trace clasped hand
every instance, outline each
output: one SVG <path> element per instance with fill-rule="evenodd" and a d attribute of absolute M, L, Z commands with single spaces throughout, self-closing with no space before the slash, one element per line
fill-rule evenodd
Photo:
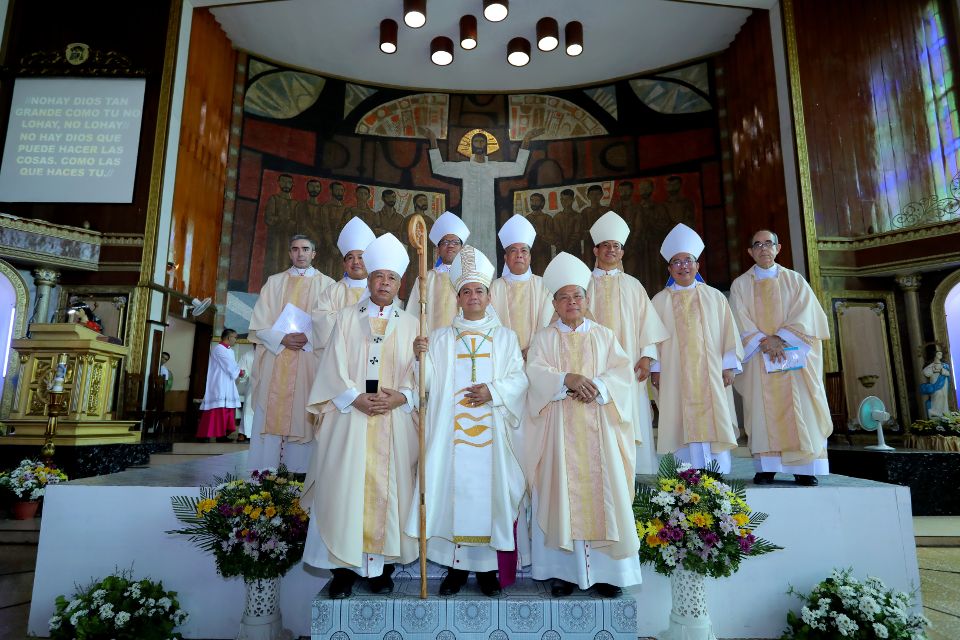
<path fill-rule="evenodd" d="M 564 384 L 568 389 L 567 394 L 580 402 L 587 403 L 594 401 L 599 395 L 599 390 L 592 380 L 582 375 L 573 373 L 567 373 L 564 378 Z"/>
<path fill-rule="evenodd" d="M 398 391 L 390 389 L 382 386 L 377 393 L 363 393 L 357 396 L 351 406 L 352 406 L 366 415 L 371 416 L 383 415 L 394 409 L 399 407 L 406 403 L 406 397 Z"/>
<path fill-rule="evenodd" d="M 772 362 L 776 363 L 786 360 L 785 350 L 787 343 L 780 337 L 776 335 L 767 336 L 760 340 L 759 347 L 763 353 L 767 354 Z"/>
<path fill-rule="evenodd" d="M 299 333 L 294 333 L 286 334 L 281 341 L 281 345 L 288 349 L 296 351 L 302 350 L 309 340 L 304 333 L 297 332 Z"/>

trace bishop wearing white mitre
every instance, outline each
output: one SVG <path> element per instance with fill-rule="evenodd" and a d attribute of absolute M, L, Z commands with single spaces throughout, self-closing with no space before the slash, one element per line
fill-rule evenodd
<path fill-rule="evenodd" d="M 515 214 L 501 227 L 498 236 L 504 251 L 504 266 L 501 277 L 493 281 L 490 288 L 491 303 L 502 323 L 517 334 L 521 350 L 525 357 L 532 336 L 538 330 L 548 325 L 554 312 L 550 294 L 546 289 L 541 276 L 532 273 L 530 266 L 536 231 L 532 224 L 523 216 Z"/>
<path fill-rule="evenodd" d="M 731 308 L 723 294 L 705 283 L 699 275 L 699 258 L 705 245 L 695 230 L 678 223 L 666 237 L 661 246 L 661 255 L 667 263 L 670 277 L 665 288 L 654 296 L 652 302 L 671 337 L 658 345 L 658 361 L 654 363 L 652 385 L 658 389 L 657 401 L 659 412 L 657 452 L 663 454 L 672 453 L 680 460 L 698 468 L 706 468 L 715 460 L 723 473 L 730 473 L 731 452 L 737 445 L 738 424 L 731 385 L 736 374 L 741 371 L 743 349 Z"/>
<path fill-rule="evenodd" d="M 636 446 L 636 472 L 646 474 L 656 474 L 659 467 L 652 430 L 652 411 L 648 388 L 650 368 L 657 357 L 657 345 L 669 336 L 640 281 L 622 271 L 622 261 L 625 251 L 624 247 L 630 232 L 629 225 L 616 213 L 610 210 L 596 221 L 589 231 L 594 245 L 593 252 L 596 260 L 588 292 L 590 300 L 589 308 L 594 320 L 611 330 L 631 360 L 637 384 L 632 421 Z"/>
<path fill-rule="evenodd" d="M 604 598 L 618 595 L 624 587 L 640 583 L 639 540 L 632 510 L 635 487 L 634 430 L 631 422 L 636 391 L 633 364 L 610 330 L 585 317 L 588 306 L 587 290 L 592 271 L 580 260 L 563 251 L 551 261 L 544 273 L 545 284 L 554 294 L 554 307 L 560 319 L 536 333 L 528 351 L 527 372 L 530 385 L 527 397 L 528 422 L 525 426 L 523 463 L 533 496 L 532 575 L 537 580 L 554 579 L 551 591 L 556 598 L 571 594 L 575 587 L 586 589 L 593 585 Z"/>
<path fill-rule="evenodd" d="M 337 317 L 337 312 L 343 308 L 357 303 L 367 291 L 367 271 L 363 258 L 364 249 L 377 238 L 368 225 L 359 217 L 353 217 L 344 226 L 338 237 L 337 246 L 343 258 L 343 278 L 332 286 L 328 287 L 319 297 L 318 308 L 321 316 L 314 326 L 315 343 L 318 349 L 324 349 L 327 344 Z"/>
<path fill-rule="evenodd" d="M 291 240 L 289 253 L 292 264 L 289 270 L 269 276 L 254 307 L 249 326 L 249 341 L 257 345 L 251 392 L 255 404 L 253 424 L 247 461 L 250 470 L 285 465 L 290 471 L 304 472 L 309 462 L 314 431 L 313 421 L 306 410 L 307 399 L 319 364 L 318 352 L 312 349 L 313 324 L 319 319 L 318 303 L 320 295 L 334 281 L 312 266 L 316 253 L 314 240 L 297 234 Z M 294 317 L 298 322 L 287 322 Z"/>
<path fill-rule="evenodd" d="M 426 359 L 426 385 L 429 391 L 426 430 L 426 527 L 428 559 L 448 568 L 448 575 L 440 586 L 440 595 L 456 594 L 474 571 L 482 593 L 492 597 L 500 595 L 501 587 L 513 583 L 516 566 L 514 526 L 526 485 L 517 455 L 515 436 L 522 422 L 527 381 L 516 333 L 503 326 L 489 305 L 489 286 L 496 269 L 482 253 L 467 244 L 453 261 L 450 274 L 461 311 L 450 326 L 433 331 L 429 338 L 417 338 L 413 347 Z M 406 530 L 411 537 L 419 534 L 419 511 L 414 504 Z M 497 569 L 504 568 L 498 582 Z"/>
<path fill-rule="evenodd" d="M 303 559 L 308 565 L 332 570 L 333 578 L 329 587 L 330 598 L 348 598 L 358 577 L 370 578 L 369 587 L 375 593 L 391 592 L 393 562 L 408 563 L 417 558 L 417 540 L 403 534 L 402 525 L 412 505 L 418 449 L 418 438 L 413 393 L 415 387 L 413 342 L 418 333 L 418 320 L 398 307 L 396 296 L 409 260 L 405 247 L 390 233 L 382 235 L 364 249 L 364 261 L 367 267 L 369 296 L 339 311 L 310 396 L 308 410 L 321 416 L 302 501 L 310 509 L 311 519 Z"/>
<path fill-rule="evenodd" d="M 434 268 L 427 272 L 426 286 L 428 295 L 426 309 L 428 334 L 437 329 L 449 326 L 457 312 L 456 294 L 449 277 L 450 266 L 470 235 L 470 231 L 461 219 L 454 213 L 447 211 L 442 214 L 433 225 L 428 237 L 437 248 L 439 258 Z M 411 313 L 419 317 L 420 311 L 420 290 L 418 277 L 413 285 L 406 309 Z"/>

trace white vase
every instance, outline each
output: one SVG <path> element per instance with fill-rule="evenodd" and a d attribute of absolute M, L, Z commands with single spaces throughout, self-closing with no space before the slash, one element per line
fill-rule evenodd
<path fill-rule="evenodd" d="M 657 636 L 661 640 L 716 640 L 707 608 L 704 587 L 704 575 L 677 567 L 671 575 L 672 606 L 669 627 Z"/>
<path fill-rule="evenodd" d="M 279 595 L 280 577 L 270 579 L 245 579 L 246 591 L 246 603 L 237 640 L 292 640 L 292 632 L 283 628 L 279 603 Z"/>

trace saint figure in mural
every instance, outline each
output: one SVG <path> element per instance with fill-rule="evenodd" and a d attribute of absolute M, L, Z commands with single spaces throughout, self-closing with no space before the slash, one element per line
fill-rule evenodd
<path fill-rule="evenodd" d="M 356 205 L 350 208 L 347 218 L 355 216 L 359 217 L 366 224 L 371 227 L 375 226 L 376 218 L 376 214 L 370 206 L 370 198 L 371 192 L 369 187 L 362 185 L 356 186 Z M 344 225 L 345 223 L 349 220 L 344 220 Z"/>
<path fill-rule="evenodd" d="M 527 220 L 532 224 L 543 244 L 531 257 L 531 268 L 534 274 L 541 275 L 553 256 L 552 248 L 556 243 L 553 217 L 543 211 L 545 204 L 545 197 L 540 193 L 534 193 L 529 197 L 530 211 L 526 216 Z"/>
<path fill-rule="evenodd" d="M 666 279 L 659 253 L 659 247 L 669 231 L 672 224 L 662 203 L 653 201 L 654 184 L 652 180 L 644 179 L 637 182 L 637 190 L 640 200 L 636 207 L 635 216 L 631 220 L 631 228 L 637 230 L 641 245 L 636 247 L 638 260 L 635 275 L 650 293 L 659 291 Z"/>
<path fill-rule="evenodd" d="M 404 224 L 405 218 L 400 212 L 396 210 L 397 195 L 394 190 L 388 189 L 383 191 L 381 196 L 383 203 L 383 207 L 377 212 L 372 226 L 376 234 L 381 235 L 388 232 L 399 238 L 404 236 Z"/>
<path fill-rule="evenodd" d="M 437 175 L 462 179 L 461 218 L 474 235 L 474 246 L 489 257 L 495 255 L 496 214 L 495 201 L 495 179 L 502 177 L 523 176 L 529 156 L 529 142 L 543 133 L 545 129 L 531 129 L 524 137 L 516 161 L 510 162 L 489 160 L 487 155 L 499 149 L 499 144 L 493 135 L 481 129 L 472 130 L 463 136 L 457 150 L 470 159 L 465 162 L 443 161 L 435 134 L 424 126 L 417 130 L 430 141 L 429 155 L 432 171 Z"/>
<path fill-rule="evenodd" d="M 666 188 L 668 195 L 663 204 L 667 212 L 672 224 L 684 224 L 693 228 L 696 224 L 695 215 L 695 207 L 693 201 L 681 194 L 682 184 L 682 177 L 675 175 L 667 177 L 666 184 Z"/>
<path fill-rule="evenodd" d="M 587 196 L 590 204 L 582 209 L 580 213 L 580 223 L 578 227 L 582 242 L 583 250 L 582 259 L 586 264 L 590 265 L 594 264 L 595 260 L 593 253 L 593 243 L 589 233 L 590 227 L 604 214 L 611 209 L 609 206 L 601 205 L 601 201 L 603 197 L 603 189 L 599 184 L 594 184 L 589 187 L 587 191 Z"/>
<path fill-rule="evenodd" d="M 560 191 L 560 198 L 561 210 L 553 218 L 553 223 L 555 235 L 555 244 L 557 253 L 566 252 L 576 256 L 582 256 L 584 250 L 580 225 L 580 213 L 573 208 L 576 193 L 571 189 L 567 188 Z"/>
<path fill-rule="evenodd" d="M 308 198 L 297 203 L 295 219 L 297 228 L 295 233 L 306 235 L 312 238 L 320 237 L 320 196 L 322 192 L 322 183 L 316 179 L 311 179 L 306 182 L 306 187 Z"/>
<path fill-rule="evenodd" d="M 634 184 L 630 181 L 624 181 L 618 183 L 616 187 L 617 195 L 610 208 L 614 211 L 626 221 L 628 225 L 635 219 L 636 215 L 637 207 L 633 200 L 634 196 Z M 625 254 L 623 262 L 623 270 L 627 273 L 636 277 L 639 269 L 639 264 L 643 259 L 638 251 L 630 251 Z"/>
<path fill-rule="evenodd" d="M 320 259 L 320 264 L 324 273 L 336 278 L 342 277 L 342 265 L 339 252 L 336 247 L 336 239 L 349 218 L 347 209 L 344 203 L 345 186 L 339 182 L 334 182 L 329 185 L 331 198 L 321 206 L 320 211 L 321 218 L 320 223 L 321 234 L 318 242 L 323 252 Z"/>
<path fill-rule="evenodd" d="M 280 192 L 272 195 L 268 198 L 264 211 L 264 221 L 267 227 L 267 244 L 264 268 L 265 273 L 272 273 L 283 269 L 288 261 L 287 255 L 289 238 L 296 233 L 295 210 L 295 202 L 292 197 L 292 191 L 294 184 L 294 178 L 288 174 L 282 174 L 277 177 Z"/>

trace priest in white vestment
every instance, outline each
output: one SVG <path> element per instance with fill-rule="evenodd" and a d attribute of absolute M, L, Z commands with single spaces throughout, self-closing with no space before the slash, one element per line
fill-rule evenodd
<path fill-rule="evenodd" d="M 237 388 L 241 398 L 242 405 L 237 442 L 247 442 L 252 432 L 254 409 L 254 404 L 252 392 L 252 371 L 255 364 L 256 350 L 256 345 L 254 344 L 238 359 L 242 374 L 237 381 Z"/>
<path fill-rule="evenodd" d="M 225 327 L 221 335 L 221 340 L 210 348 L 210 352 L 204 397 L 200 405 L 201 414 L 196 435 L 198 439 L 217 438 L 224 438 L 236 429 L 236 409 L 240 407 L 240 399 L 236 382 L 243 372 L 232 349 L 237 340 L 237 331 Z"/>
<path fill-rule="evenodd" d="M 425 490 L 427 558 L 449 569 L 438 591 L 443 597 L 458 593 L 473 570 L 482 593 L 492 598 L 501 595 L 501 587 L 514 583 L 516 567 L 515 525 L 526 484 L 517 456 L 514 435 L 521 426 L 527 381 L 516 333 L 502 326 L 495 313 L 489 311 L 489 286 L 496 269 L 484 255 L 468 245 L 455 258 L 450 272 L 461 312 L 454 318 L 452 326 L 436 330 L 428 337 L 417 337 L 413 349 L 426 361 L 425 382 L 429 395 L 426 418 Z M 406 533 L 415 538 L 419 531 L 419 508 L 415 503 L 411 511 Z"/>
<path fill-rule="evenodd" d="M 417 540 L 404 534 L 402 528 L 412 505 L 418 445 L 414 392 L 415 387 L 413 342 L 419 332 L 418 320 L 398 307 L 396 295 L 409 260 L 405 247 L 390 233 L 380 236 L 363 251 L 368 274 L 369 296 L 339 312 L 309 398 L 309 410 L 321 417 L 301 502 L 310 510 L 311 518 L 303 559 L 308 565 L 333 571 L 328 595 L 333 599 L 349 597 L 358 577 L 370 578 L 369 587 L 374 593 L 389 593 L 393 588 L 393 562 L 408 563 L 417 558 Z"/>
<path fill-rule="evenodd" d="M 344 226 L 339 235 L 337 242 L 338 249 L 343 257 L 343 279 L 321 292 L 318 303 L 319 320 L 314 324 L 314 344 L 321 350 L 326 347 L 336 320 L 337 312 L 343 308 L 357 303 L 367 292 L 367 272 L 363 259 L 363 250 L 377 238 L 368 225 L 359 217 L 353 217 Z"/>
<path fill-rule="evenodd" d="M 457 312 L 456 292 L 451 283 L 449 275 L 450 266 L 470 235 L 470 230 L 456 214 L 447 211 L 438 218 L 430 230 L 429 239 L 437 248 L 439 258 L 434 268 L 427 272 L 426 286 L 428 294 L 426 308 L 428 334 L 437 329 L 449 326 Z M 419 318 L 420 312 L 420 280 L 417 276 L 405 309 Z"/>
<path fill-rule="evenodd" d="M 533 243 L 536 237 L 536 229 L 523 215 L 515 214 L 501 227 L 498 236 L 504 251 L 504 266 L 501 278 L 494 280 L 490 287 L 491 304 L 503 325 L 516 333 L 524 358 L 535 331 L 548 325 L 554 312 L 550 292 L 546 290 L 541 276 L 532 273 L 530 266 Z"/>
<path fill-rule="evenodd" d="M 321 317 L 318 307 L 319 295 L 334 281 L 310 265 L 316 256 L 315 241 L 298 234 L 290 240 L 291 268 L 268 278 L 254 307 L 249 326 L 249 340 L 258 346 L 253 380 L 254 422 L 247 462 L 250 469 L 274 468 L 284 465 L 289 471 L 304 472 L 309 462 L 315 422 L 306 409 L 307 400 L 319 363 L 318 353 L 310 343 L 313 332 L 312 327 Z"/>
<path fill-rule="evenodd" d="M 776 234 L 767 229 L 754 233 L 748 252 L 756 264 L 732 282 L 730 303 L 738 325 L 745 352 L 743 375 L 737 377 L 735 387 L 743 398 L 745 429 L 755 465 L 754 484 L 772 484 L 776 473 L 793 473 L 797 484 L 811 487 L 818 484 L 816 476 L 829 474 L 827 455 L 827 439 L 832 432 L 832 420 L 823 381 L 822 341 L 829 339 L 828 319 L 809 284 L 801 275 L 776 263 L 775 259 L 781 248 Z M 767 362 L 786 370 L 767 373 Z"/>
<path fill-rule="evenodd" d="M 594 585 L 602 597 L 616 597 L 623 587 L 641 583 L 639 540 L 632 509 L 635 490 L 633 408 L 636 387 L 632 363 L 610 330 L 585 317 L 588 307 L 587 291 L 592 271 L 580 260 L 563 251 L 551 261 L 544 273 L 545 284 L 554 294 L 554 307 L 560 319 L 536 333 L 528 351 L 527 372 L 529 383 L 523 465 L 533 494 L 534 521 L 532 525 L 532 576 L 539 580 L 554 578 L 550 589 L 555 598 L 569 595 L 576 586 L 584 590 Z"/>
<path fill-rule="evenodd" d="M 632 421 L 636 446 L 636 472 L 644 474 L 656 474 L 659 466 L 652 430 L 652 411 L 648 383 L 651 367 L 657 356 L 657 344 L 666 339 L 668 335 L 643 286 L 637 279 L 623 272 L 622 265 L 625 244 L 630 233 L 629 225 L 616 212 L 608 211 L 590 228 L 595 263 L 588 291 L 590 301 L 589 309 L 594 320 L 612 331 L 632 362 L 637 384 Z"/>
<path fill-rule="evenodd" d="M 703 241 L 694 230 L 681 223 L 675 226 L 662 243 L 661 254 L 668 266 L 669 277 L 666 288 L 655 295 L 652 302 L 671 337 L 658 345 L 658 358 L 652 368 L 652 384 L 658 392 L 656 399 L 659 411 L 657 452 L 661 454 L 672 453 L 680 460 L 698 468 L 707 468 L 715 460 L 723 473 L 730 473 L 731 452 L 737 445 L 738 424 L 731 385 L 736 374 L 741 371 L 742 345 L 730 305 L 721 292 L 705 283 L 699 275 L 698 259 L 704 248 Z"/>

